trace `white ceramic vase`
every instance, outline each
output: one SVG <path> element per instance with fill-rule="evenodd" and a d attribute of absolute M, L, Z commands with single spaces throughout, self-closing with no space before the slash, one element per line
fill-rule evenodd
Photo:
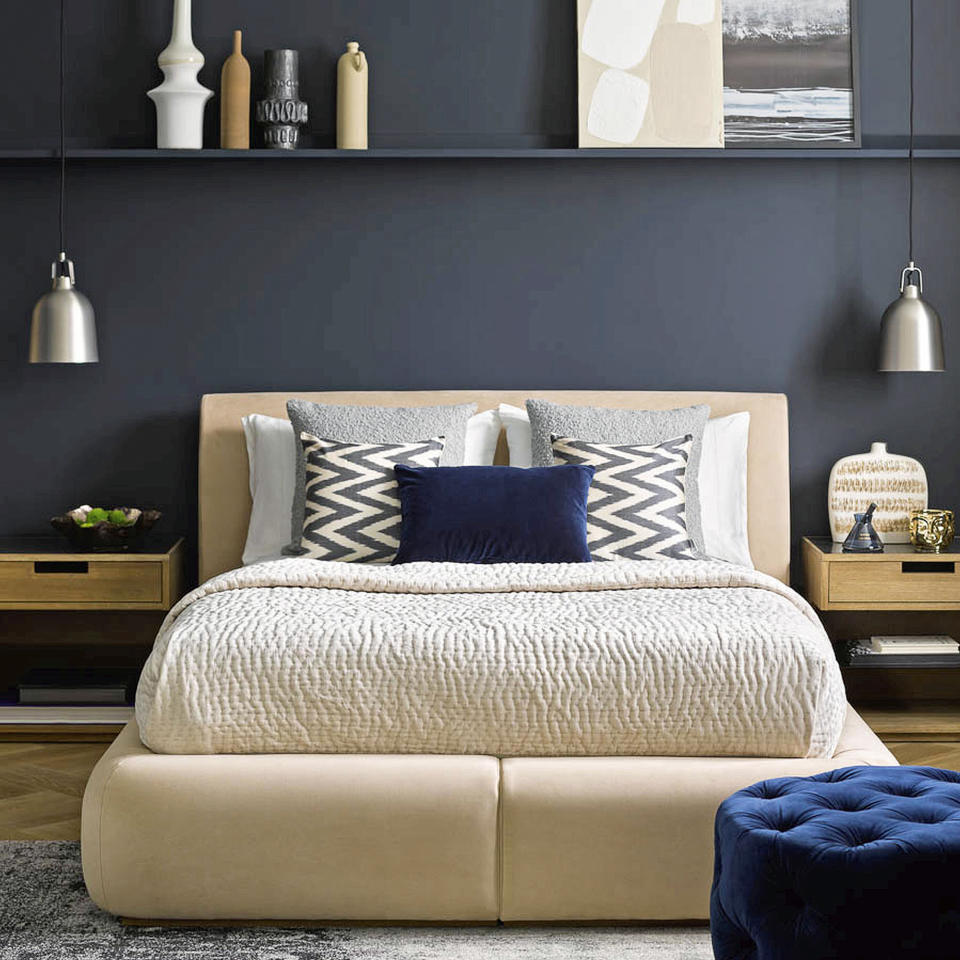
<path fill-rule="evenodd" d="M 161 149 L 200 149 L 203 145 L 203 121 L 205 105 L 214 93 L 199 83 L 197 76 L 204 63 L 204 55 L 193 45 L 191 23 L 191 0 L 174 0 L 172 35 L 169 43 L 158 56 L 158 64 L 164 76 L 163 83 L 147 93 L 155 105 L 157 113 L 157 147 Z"/>
<path fill-rule="evenodd" d="M 878 504 L 872 524 L 885 543 L 907 543 L 910 539 L 910 512 L 928 508 L 928 485 L 925 470 L 919 462 L 909 457 L 889 453 L 885 443 L 874 442 L 869 452 L 843 458 L 836 463 L 831 471 L 828 488 L 828 508 L 832 539 L 841 543 L 854 525 L 854 513 L 864 513 L 871 502 Z"/>

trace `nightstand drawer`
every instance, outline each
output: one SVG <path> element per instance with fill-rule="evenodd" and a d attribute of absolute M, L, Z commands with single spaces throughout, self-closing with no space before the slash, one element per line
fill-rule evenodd
<path fill-rule="evenodd" d="M 46 560 L 21 560 L 0 562 L 0 602 L 82 606 L 88 603 L 102 608 L 114 604 L 160 604 L 163 599 L 163 563 L 155 561 L 136 561 L 60 560 L 53 557 Z"/>
<path fill-rule="evenodd" d="M 960 563 L 946 557 L 941 561 L 900 559 L 896 560 L 847 560 L 829 564 L 829 603 L 940 604 L 960 602 Z"/>

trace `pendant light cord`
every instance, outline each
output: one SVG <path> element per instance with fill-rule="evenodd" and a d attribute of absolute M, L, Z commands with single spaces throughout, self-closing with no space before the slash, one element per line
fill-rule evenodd
<path fill-rule="evenodd" d="M 64 143 L 65 139 L 64 94 L 64 79 L 65 73 L 64 64 L 65 24 L 65 0 L 60 0 L 59 51 L 59 144 L 60 166 L 59 211 L 59 227 L 60 249 L 61 253 L 65 253 L 65 165 L 65 150 Z"/>
<path fill-rule="evenodd" d="M 910 0 L 909 51 L 909 137 L 908 170 L 909 185 L 908 200 L 908 230 L 909 262 L 914 263 L 914 123 L 915 101 L 914 65 L 915 55 L 914 26 L 914 0 Z"/>

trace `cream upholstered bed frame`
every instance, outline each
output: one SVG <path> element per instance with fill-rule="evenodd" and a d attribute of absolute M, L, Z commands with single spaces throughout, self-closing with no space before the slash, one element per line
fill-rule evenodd
<path fill-rule="evenodd" d="M 154 754 L 141 744 L 135 722 L 127 727 L 93 770 L 83 801 L 82 846 L 84 877 L 93 900 L 109 912 L 140 919 L 363 921 L 577 921 L 702 919 L 708 916 L 714 813 L 723 797 L 760 779 L 805 775 L 854 764 L 890 764 L 896 761 L 852 709 L 835 754 L 831 759 L 656 757 L 497 758 L 488 756 L 268 755 L 186 756 Z M 751 546 L 758 568 L 786 580 L 789 554 L 786 399 L 782 396 L 702 393 L 584 393 L 529 391 L 534 395 L 577 404 L 664 408 L 706 401 L 715 415 L 751 411 L 749 498 Z M 200 462 L 200 564 L 204 578 L 239 564 L 250 505 L 240 417 L 252 412 L 284 416 L 287 393 L 205 396 L 202 407 Z M 476 401 L 483 410 L 505 401 L 519 406 L 528 393 L 508 392 L 296 394 L 330 402 L 403 405 Z"/>
<path fill-rule="evenodd" d="M 199 568 L 201 581 L 240 565 L 251 504 L 248 481 L 248 470 L 241 418 L 254 413 L 286 418 L 286 402 L 291 396 L 326 403 L 389 406 L 424 406 L 475 402 L 481 412 L 504 403 L 522 407 L 527 398 L 536 397 L 568 404 L 633 409 L 667 409 L 704 403 L 710 405 L 712 418 L 743 411 L 751 413 L 748 473 L 749 538 L 756 568 L 789 583 L 790 542 L 788 420 L 786 396 L 774 394 L 703 392 L 575 391 L 497 391 L 364 392 L 211 394 L 203 397 L 201 406 L 199 468 Z M 506 462 L 502 436 L 497 462 Z"/>

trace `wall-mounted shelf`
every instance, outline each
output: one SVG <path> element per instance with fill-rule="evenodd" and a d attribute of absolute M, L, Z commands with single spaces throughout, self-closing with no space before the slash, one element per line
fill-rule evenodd
<path fill-rule="evenodd" d="M 905 159 L 908 155 L 906 139 L 899 138 L 866 138 L 861 148 L 833 147 L 756 148 L 730 147 L 723 149 L 582 149 L 560 146 L 493 146 L 429 147 L 407 146 L 379 147 L 364 151 L 351 151 L 328 148 L 304 148 L 292 151 L 265 149 L 235 150 L 210 149 L 196 150 L 163 150 L 152 148 L 94 147 L 67 147 L 67 158 L 74 160 L 269 160 L 283 162 L 298 160 L 421 160 L 426 159 L 597 160 L 662 160 L 666 159 L 717 160 L 753 159 L 774 160 L 842 160 Z M 918 137 L 915 154 L 918 159 L 960 159 L 960 138 Z M 55 149 L 15 149 L 0 149 L 0 160 L 57 160 L 59 155 Z"/>
<path fill-rule="evenodd" d="M 575 160 L 661 160 L 668 159 L 713 160 L 757 159 L 768 160 L 852 160 L 905 159 L 908 155 L 906 147 L 899 144 L 868 145 L 860 148 L 785 148 L 661 149 L 502 148 L 494 147 L 421 148 L 417 147 L 377 148 L 364 151 L 307 148 L 291 151 L 261 149 L 241 150 L 204 149 L 200 150 L 163 150 L 148 148 L 80 148 L 67 150 L 67 158 L 73 160 L 269 160 L 283 162 L 299 160 L 401 160 L 446 159 Z M 918 147 L 915 154 L 918 159 L 960 159 L 960 142 L 946 141 L 937 144 Z M 58 160 L 58 151 L 50 149 L 0 149 L 0 160 L 19 161 Z"/>
<path fill-rule="evenodd" d="M 707 159 L 901 159 L 907 156 L 906 151 L 897 149 L 791 149 L 663 150 L 659 149 L 633 150 L 525 148 L 521 149 L 473 148 L 376 148 L 365 151 L 344 151 L 333 149 L 301 149 L 294 151 L 255 149 L 243 151 L 212 149 L 194 150 L 122 149 L 80 149 L 67 151 L 67 159 L 80 160 L 275 160 L 283 161 L 317 159 L 336 160 L 415 159 L 578 159 L 583 160 L 614 159 L 618 160 Z M 56 151 L 30 150 L 0 150 L 0 160 L 58 160 Z M 951 151 L 947 156 L 960 157 L 960 151 Z"/>

